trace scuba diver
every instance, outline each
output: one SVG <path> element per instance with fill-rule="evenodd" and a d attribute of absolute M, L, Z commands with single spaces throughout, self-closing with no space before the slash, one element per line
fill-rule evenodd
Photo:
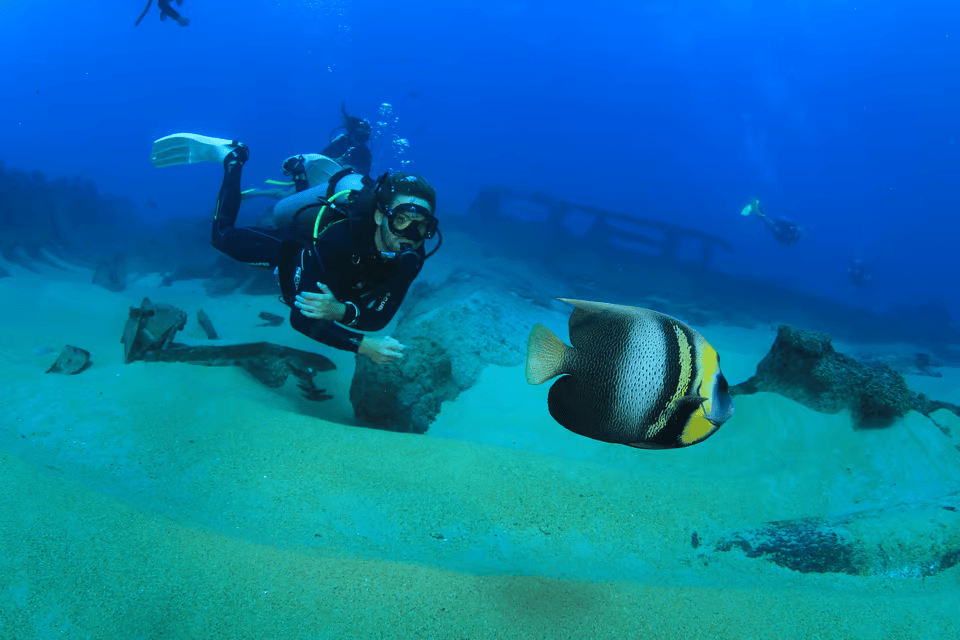
<path fill-rule="evenodd" d="M 766 215 L 763 211 L 758 200 L 754 197 L 741 211 L 741 215 L 746 216 L 756 215 L 762 219 L 773 234 L 775 239 L 782 244 L 789 246 L 796 244 L 800 239 L 802 235 L 802 229 L 798 224 L 786 218 L 772 218 Z"/>
<path fill-rule="evenodd" d="M 169 17 L 175 20 L 182 27 L 188 26 L 190 22 L 187 18 L 182 16 L 170 6 L 170 0 L 158 0 L 158 5 L 160 9 L 160 21 L 166 20 Z M 153 0 L 148 0 L 147 5 L 135 23 L 137 27 L 149 11 L 152 5 Z M 176 4 L 181 7 L 183 0 L 176 0 Z"/>
<path fill-rule="evenodd" d="M 343 124 L 335 128 L 330 135 L 342 128 L 344 132 L 331 140 L 328 144 L 320 153 L 325 156 L 336 160 L 339 164 L 353 168 L 356 172 L 362 175 L 369 175 L 372 164 L 372 153 L 367 144 L 371 136 L 372 128 L 370 122 L 362 118 L 351 116 L 346 112 L 345 103 L 341 103 L 341 110 L 344 120 Z"/>
<path fill-rule="evenodd" d="M 280 200 L 316 187 L 322 183 L 325 187 L 331 160 L 337 167 L 334 172 L 344 167 L 349 167 L 362 176 L 368 176 L 372 165 L 372 153 L 366 144 L 369 140 L 372 128 L 367 120 L 347 114 L 344 102 L 340 108 L 345 122 L 333 130 L 330 135 L 342 128 L 345 132 L 332 139 L 320 154 L 301 154 L 287 158 L 282 164 L 282 173 L 291 179 L 287 182 L 271 180 L 266 181 L 268 186 L 261 188 L 251 188 L 242 192 L 242 200 L 259 197 L 264 197 Z"/>
<path fill-rule="evenodd" d="M 158 167 L 205 162 L 221 162 L 225 168 L 212 226 L 211 245 L 236 260 L 277 270 L 282 301 L 291 308 L 290 323 L 294 328 L 310 338 L 335 348 L 362 354 L 381 365 L 401 357 L 404 346 L 394 338 L 365 335 L 347 327 L 369 332 L 381 330 L 391 321 L 426 259 L 438 250 L 442 240 L 435 215 L 436 197 L 434 188 L 420 176 L 402 172 L 386 173 L 375 181 L 346 167 L 329 176 L 324 196 L 316 196 L 294 213 L 288 227 L 277 229 L 234 226 L 241 202 L 240 180 L 243 166 L 249 157 L 248 147 L 236 141 L 189 134 L 175 134 L 155 141 L 150 160 Z M 437 235 L 437 245 L 427 254 L 424 243 Z"/>
<path fill-rule="evenodd" d="M 864 286 L 872 281 L 872 267 L 862 259 L 857 258 L 851 261 L 847 270 L 848 275 L 852 283 L 857 286 Z"/>

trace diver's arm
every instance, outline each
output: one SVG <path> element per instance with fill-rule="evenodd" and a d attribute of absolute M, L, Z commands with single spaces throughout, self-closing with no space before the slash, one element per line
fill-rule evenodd
<path fill-rule="evenodd" d="M 322 149 L 320 153 L 328 158 L 335 159 L 341 156 L 347 152 L 349 148 L 349 145 L 346 134 L 341 134 L 333 139 L 327 146 Z"/>
<path fill-rule="evenodd" d="M 311 339 L 334 348 L 346 351 L 357 352 L 363 339 L 364 335 L 345 328 L 329 320 L 314 320 L 306 317 L 295 307 L 291 312 L 290 319 L 291 326 Z"/>
<path fill-rule="evenodd" d="M 149 11 L 152 5 L 153 0 L 149 0 L 145 8 L 136 21 L 134 26 L 138 26 L 142 20 L 146 15 Z"/>

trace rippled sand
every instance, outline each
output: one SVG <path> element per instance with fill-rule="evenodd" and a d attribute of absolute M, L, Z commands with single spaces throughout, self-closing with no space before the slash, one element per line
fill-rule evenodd
<path fill-rule="evenodd" d="M 197 282 L 158 289 L 157 278 L 145 278 L 120 295 L 89 284 L 89 272 L 0 279 L 0 479 L 0 638 L 304 638 L 943 638 L 960 636 L 960 567 L 926 579 L 799 574 L 741 554 L 712 552 L 710 543 L 731 530 L 770 520 L 817 515 L 944 495 L 960 486 L 960 451 L 924 417 L 914 414 L 889 430 L 853 431 L 845 415 L 823 416 L 770 393 L 737 399 L 737 414 L 710 441 L 683 451 L 652 452 L 596 443 L 565 432 L 546 413 L 547 386 L 529 387 L 520 368 L 487 368 L 476 387 L 445 407 L 427 437 L 354 427 L 347 399 L 352 357 L 333 353 L 339 368 L 321 380 L 336 398 L 322 404 L 300 400 L 293 385 L 270 391 L 239 369 L 153 363 L 123 364 L 119 337 L 129 308 L 145 296 L 195 312 L 202 305 L 226 341 L 269 340 L 306 349 L 311 344 L 287 327 L 256 328 L 258 312 L 279 310 L 272 296 L 207 298 Z M 733 383 L 748 377 L 773 340 L 772 331 L 707 326 L 701 330 L 723 355 L 724 370 Z M 64 343 L 91 350 L 95 366 L 77 376 L 44 375 Z M 960 374 L 949 370 L 942 379 L 909 379 L 912 386 L 932 385 L 931 394 L 960 404 Z M 192 314 L 185 336 L 200 336 Z M 562 315 L 544 321 L 561 332 Z"/>

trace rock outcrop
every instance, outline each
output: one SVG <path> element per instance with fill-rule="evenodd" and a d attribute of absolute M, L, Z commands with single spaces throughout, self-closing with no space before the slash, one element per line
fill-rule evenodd
<path fill-rule="evenodd" d="M 960 405 L 929 399 L 925 394 L 912 392 L 901 375 L 886 364 L 866 363 L 834 351 L 829 334 L 810 332 L 786 325 L 780 325 L 775 342 L 750 379 L 731 388 L 732 396 L 766 391 L 780 394 L 817 411 L 825 413 L 836 413 L 845 409 L 849 409 L 857 428 L 875 428 L 888 426 L 912 409 L 929 417 L 935 411 L 944 409 L 960 416 Z M 929 362 L 921 357 L 921 363 Z"/>
<path fill-rule="evenodd" d="M 398 363 L 385 366 L 377 365 L 364 358 L 358 358 L 350 394 L 356 417 L 367 425 L 399 432 L 425 433 L 440 410 L 443 401 L 452 400 L 475 383 L 486 365 L 515 366 L 524 362 L 527 336 L 534 317 L 522 310 L 533 308 L 525 292 L 532 290 L 515 280 L 508 283 L 486 273 L 482 274 L 461 270 L 453 273 L 440 287 L 420 286 L 410 297 L 410 308 L 392 335 L 408 348 Z"/>
<path fill-rule="evenodd" d="M 760 527 L 735 533 L 718 541 L 712 547 L 717 552 L 742 551 L 749 558 L 760 558 L 789 569 L 804 573 L 843 573 L 853 575 L 883 575 L 899 577 L 922 577 L 934 575 L 960 563 L 960 494 L 955 493 L 935 501 L 870 510 L 830 517 L 807 518 L 770 522 Z"/>
<path fill-rule="evenodd" d="M 871 367 L 835 351 L 828 334 L 809 332 L 786 325 L 780 325 L 776 339 L 769 352 L 759 364 L 755 375 L 745 382 L 731 387 L 731 394 L 736 395 L 766 391 L 778 393 L 822 413 L 836 413 L 845 409 L 850 409 L 856 427 L 886 427 L 905 415 L 913 407 L 913 397 L 903 378 L 888 366 Z"/>

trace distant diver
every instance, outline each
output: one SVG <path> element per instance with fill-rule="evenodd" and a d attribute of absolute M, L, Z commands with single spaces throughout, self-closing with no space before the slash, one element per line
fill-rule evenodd
<path fill-rule="evenodd" d="M 862 259 L 857 258 L 851 261 L 847 270 L 848 275 L 852 283 L 857 286 L 864 286 L 868 284 L 872 281 L 872 267 Z"/>
<path fill-rule="evenodd" d="M 368 120 L 350 115 L 346 112 L 345 103 L 341 103 L 341 110 L 344 122 L 333 130 L 330 135 L 342 128 L 344 132 L 332 139 L 320 153 L 335 160 L 341 165 L 353 168 L 358 174 L 369 175 L 372 164 L 372 153 L 367 144 L 371 137 L 372 127 Z"/>
<path fill-rule="evenodd" d="M 746 216 L 755 215 L 762 219 L 770 230 L 774 237 L 778 242 L 787 246 L 791 246 L 797 243 L 801 239 L 802 233 L 802 228 L 796 223 L 786 218 L 772 218 L 764 213 L 758 199 L 754 198 L 741 210 L 741 215 Z"/>
<path fill-rule="evenodd" d="M 332 139 L 323 149 L 320 154 L 301 154 L 287 158 L 282 164 L 282 173 L 291 179 L 287 182 L 267 180 L 267 187 L 248 189 L 242 192 L 242 199 L 265 197 L 279 200 L 318 186 L 321 182 L 317 176 L 325 181 L 328 176 L 326 172 L 331 160 L 338 165 L 334 171 L 348 167 L 363 176 L 368 176 L 372 166 L 372 153 L 367 144 L 370 138 L 372 128 L 368 120 L 347 114 L 344 102 L 341 109 L 344 120 L 343 124 L 339 125 L 331 132 L 331 135 L 342 128 L 344 132 Z"/>
<path fill-rule="evenodd" d="M 166 20 L 169 17 L 175 20 L 182 27 L 188 26 L 190 23 L 189 19 L 181 15 L 170 6 L 170 0 L 157 0 L 160 11 L 160 21 Z M 147 5 L 135 23 L 137 27 L 149 11 L 152 5 L 153 0 L 148 0 Z M 177 6 L 182 6 L 184 0 L 176 0 Z"/>
<path fill-rule="evenodd" d="M 292 197 L 305 197 L 305 203 L 294 213 L 287 226 L 276 229 L 234 226 L 241 204 L 241 171 L 250 154 L 246 145 L 230 140 L 183 133 L 155 140 L 151 160 L 158 167 L 207 162 L 222 162 L 225 171 L 213 219 L 211 245 L 237 261 L 273 268 L 278 275 L 282 301 L 291 308 L 290 323 L 297 330 L 312 339 L 335 348 L 365 355 L 381 365 L 402 357 L 404 345 L 392 337 L 365 335 L 356 331 L 380 331 L 392 320 L 425 260 L 439 249 L 441 239 L 435 214 L 436 194 L 432 186 L 418 175 L 401 172 L 385 173 L 376 181 L 345 167 L 329 176 L 322 197 L 307 191 Z M 438 242 L 430 253 L 425 252 L 424 243 L 436 235 Z"/>
<path fill-rule="evenodd" d="M 735 413 L 727 382 L 720 369 L 720 357 L 703 336 L 675 318 L 648 309 L 561 298 L 575 307 L 569 319 L 569 334 L 573 347 L 568 346 L 541 324 L 535 325 L 528 339 L 526 373 L 528 384 L 541 384 L 556 376 L 561 376 L 552 386 L 548 395 L 549 414 L 560 424 L 572 432 L 597 440 L 647 449 L 666 449 L 690 446 L 706 439 Z"/>

